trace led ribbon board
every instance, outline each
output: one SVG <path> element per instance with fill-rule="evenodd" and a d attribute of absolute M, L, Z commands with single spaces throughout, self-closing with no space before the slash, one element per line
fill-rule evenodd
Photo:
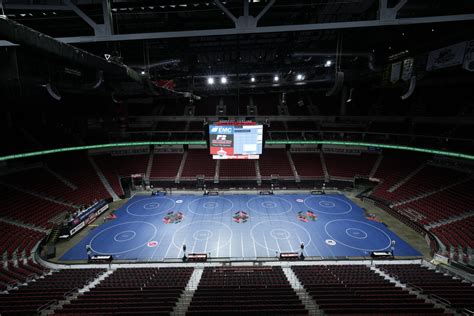
<path fill-rule="evenodd" d="M 206 141 L 159 141 L 155 142 L 133 142 L 119 143 L 101 144 L 84 146 L 68 147 L 39 151 L 9 155 L 0 157 L 0 161 L 4 161 L 16 159 L 64 152 L 95 149 L 121 147 L 128 147 L 148 145 L 182 145 L 186 144 L 191 145 L 206 145 Z M 419 152 L 439 155 L 470 160 L 474 160 L 474 155 L 465 154 L 456 152 L 444 151 L 432 149 L 406 146 L 358 142 L 334 141 L 284 141 L 270 140 L 265 142 L 267 144 L 287 144 L 310 145 L 326 144 L 333 145 L 356 146 L 360 146 L 375 147 L 391 149 Z"/>

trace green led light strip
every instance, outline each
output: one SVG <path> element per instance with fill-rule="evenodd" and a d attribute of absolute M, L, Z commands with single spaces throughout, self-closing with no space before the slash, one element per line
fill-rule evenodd
<path fill-rule="evenodd" d="M 82 146 L 72 147 L 67 147 L 55 149 L 17 154 L 9 155 L 0 157 L 0 161 L 15 159 L 48 154 L 64 152 L 73 151 L 95 149 L 105 148 L 122 147 L 129 147 L 149 145 L 182 145 L 186 144 L 191 145 L 207 145 L 206 141 L 156 141 L 152 142 L 135 142 L 117 143 L 103 144 Z"/>
<path fill-rule="evenodd" d="M 333 145 L 356 146 L 376 147 L 383 148 L 412 151 L 427 153 L 471 160 L 474 160 L 474 155 L 470 155 L 461 153 L 415 147 L 383 144 L 358 142 L 336 141 L 288 141 L 270 140 L 265 142 L 267 144 L 284 144 L 313 145 L 324 144 Z M 2 161 L 48 154 L 72 151 L 119 147 L 126 147 L 154 145 L 182 145 L 186 144 L 191 145 L 206 145 L 207 141 L 157 141 L 155 142 L 133 142 L 119 143 L 103 144 L 83 146 L 73 147 L 68 147 L 55 149 L 17 154 L 0 157 L 0 161 Z"/>
<path fill-rule="evenodd" d="M 474 155 L 470 155 L 461 153 L 445 151 L 415 147 L 395 145 L 372 143 L 357 142 L 337 141 L 266 141 L 266 144 L 289 144 L 308 145 L 312 144 L 313 145 L 323 144 L 334 145 L 357 146 L 374 147 L 393 149 L 420 152 L 453 157 L 474 160 Z"/>

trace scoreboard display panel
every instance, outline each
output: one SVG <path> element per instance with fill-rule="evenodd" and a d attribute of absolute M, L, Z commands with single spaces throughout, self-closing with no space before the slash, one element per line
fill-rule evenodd
<path fill-rule="evenodd" d="M 262 153 L 263 135 L 263 126 L 252 122 L 238 122 L 232 123 L 227 122 L 223 123 L 218 123 L 209 126 L 210 144 L 210 153 L 214 159 L 258 159 L 260 154 Z"/>

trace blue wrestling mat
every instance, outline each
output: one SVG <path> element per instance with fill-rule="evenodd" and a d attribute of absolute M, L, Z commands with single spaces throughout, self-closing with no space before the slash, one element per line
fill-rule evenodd
<path fill-rule="evenodd" d="M 369 256 L 372 251 L 389 251 L 393 240 L 395 240 L 395 256 L 421 256 L 421 254 L 379 222 L 368 220 L 364 215 L 363 210 L 343 195 L 317 195 L 290 194 L 286 195 L 233 195 L 211 196 L 181 195 L 147 197 L 143 196 L 135 196 L 115 212 L 117 218 L 98 227 L 60 258 L 65 261 L 87 259 L 86 245 L 90 244 L 94 254 L 110 255 L 119 260 L 159 261 L 183 257 L 183 244 L 188 252 L 206 253 L 213 257 L 241 259 L 250 259 L 258 257 L 274 257 L 281 252 L 301 252 L 300 245 L 304 243 L 304 253 L 305 257 L 318 256 L 327 258 L 361 256 Z"/>

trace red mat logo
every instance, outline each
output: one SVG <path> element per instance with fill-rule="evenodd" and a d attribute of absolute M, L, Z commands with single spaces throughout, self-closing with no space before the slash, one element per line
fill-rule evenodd
<path fill-rule="evenodd" d="M 159 244 L 158 243 L 157 241 L 151 241 L 147 243 L 147 246 L 150 247 L 155 247 Z"/>
<path fill-rule="evenodd" d="M 304 222 L 315 221 L 317 220 L 317 215 L 312 212 L 313 211 L 308 210 L 305 214 L 303 211 L 299 211 L 297 215 L 297 219 L 300 221 Z"/>
<path fill-rule="evenodd" d="M 238 211 L 236 212 L 235 212 L 233 217 L 233 221 L 237 223 L 246 223 L 249 217 L 247 213 L 244 211 Z"/>
<path fill-rule="evenodd" d="M 163 223 L 168 224 L 173 224 L 171 223 L 177 224 L 181 222 L 184 218 L 184 214 L 180 211 L 176 212 L 170 211 L 172 212 L 168 212 L 167 215 L 162 219 Z"/>

